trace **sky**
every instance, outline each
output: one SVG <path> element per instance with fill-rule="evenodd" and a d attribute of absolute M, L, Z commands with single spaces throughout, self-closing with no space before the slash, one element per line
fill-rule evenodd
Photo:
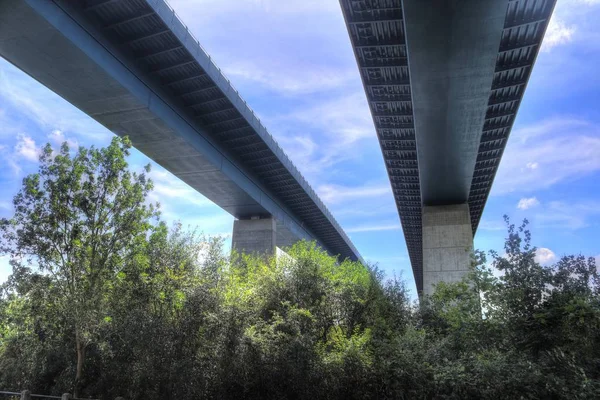
<path fill-rule="evenodd" d="M 415 287 L 397 210 L 338 0 L 170 0 L 170 4 L 249 104 L 331 211 L 366 260 L 377 264 L 390 276 L 403 276 L 414 295 Z M 502 251 L 506 230 L 502 217 L 506 213 L 515 223 L 528 218 L 540 263 L 549 264 L 566 254 L 582 254 L 600 259 L 600 77 L 597 71 L 600 59 L 600 0 L 559 0 L 531 78 L 475 238 L 475 249 Z M 37 159 L 41 147 L 47 142 L 57 146 L 66 140 L 73 146 L 103 146 L 110 142 L 112 133 L 0 57 L 0 217 L 12 216 L 12 198 L 18 191 L 24 176 L 37 171 Z M 161 202 L 163 220 L 195 227 L 207 234 L 230 238 L 233 222 L 231 216 L 137 151 L 133 151 L 130 161 L 132 168 L 139 170 L 147 163 L 153 164 L 151 176 L 156 185 L 151 200 Z M 0 283 L 11 273 L 7 257 L 0 257 Z"/>

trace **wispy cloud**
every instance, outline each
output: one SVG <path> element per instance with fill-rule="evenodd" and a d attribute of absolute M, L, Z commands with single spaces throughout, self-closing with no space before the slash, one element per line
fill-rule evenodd
<path fill-rule="evenodd" d="M 185 204 L 188 206 L 203 207 L 212 207 L 214 204 L 191 187 L 159 166 L 154 165 L 150 173 L 150 177 L 153 181 L 154 187 L 149 200 L 153 202 L 159 202 L 164 208 L 169 206 L 166 205 L 175 201 L 178 205 Z M 138 170 L 142 168 L 134 168 L 134 170 Z"/>
<path fill-rule="evenodd" d="M 40 148 L 36 145 L 35 140 L 31 137 L 27 135 L 20 133 L 17 138 L 17 142 L 14 148 L 15 154 L 18 157 L 34 162 L 38 161 L 40 153 Z"/>
<path fill-rule="evenodd" d="M 529 198 L 521 198 L 517 205 L 517 208 L 522 210 L 526 210 L 530 208 L 534 207 L 540 204 L 536 197 L 534 197 Z"/>
<path fill-rule="evenodd" d="M 324 170 L 350 160 L 360 160 L 368 150 L 380 157 L 380 152 L 377 144 L 375 131 L 365 96 L 362 90 L 349 94 L 343 94 L 330 99 L 317 101 L 306 107 L 297 107 L 294 111 L 267 119 L 277 139 L 288 153 L 296 165 L 305 173 L 317 180 Z M 383 166 L 383 159 L 374 159 L 373 162 L 380 162 Z"/>
<path fill-rule="evenodd" d="M 0 157 L 8 167 L 9 166 L 15 176 L 20 175 L 27 163 L 31 165 L 38 162 L 42 150 L 41 145 L 36 142 L 35 138 L 31 135 L 20 132 L 16 136 L 16 140 L 10 151 L 8 146 L 4 145 L 0 146 Z M 57 147 L 65 141 L 72 147 L 77 147 L 77 140 L 66 138 L 60 130 L 54 130 L 48 135 L 48 139 Z"/>
<path fill-rule="evenodd" d="M 37 124 L 42 130 L 47 131 L 59 130 L 63 132 L 75 132 L 80 136 L 97 141 L 108 142 L 112 134 L 108 130 L 79 110 L 72 106 L 65 100 L 20 71 L 0 57 L 0 97 L 21 113 L 27 116 L 29 120 Z"/>
<path fill-rule="evenodd" d="M 271 0 L 171 0 L 172 6 L 206 49 L 235 84 L 256 92 L 258 85 L 284 95 L 304 94 L 329 91 L 356 79 L 357 73 L 353 64 L 339 62 L 340 58 L 348 61 L 352 56 L 339 3 L 334 0 L 287 0 L 283 1 Z M 330 48 L 339 50 L 342 45 L 346 45 L 346 52 L 331 52 Z M 223 31 L 222 26 L 227 26 L 227 32 Z"/>
<path fill-rule="evenodd" d="M 356 73 L 354 69 L 342 70 L 331 68 L 325 68 L 324 66 L 307 64 L 303 65 L 295 65 L 292 71 L 284 65 L 274 65 L 268 69 L 262 68 L 255 64 L 247 61 L 232 64 L 224 68 L 225 73 L 233 79 L 256 83 L 266 88 L 284 95 L 303 95 L 328 91 L 342 87 L 356 78 Z"/>
<path fill-rule="evenodd" d="M 221 210 L 221 212 L 213 212 L 205 214 L 197 214 L 193 217 L 187 218 L 181 218 L 181 214 L 176 215 L 174 219 L 163 215 L 164 219 L 169 222 L 180 221 L 184 227 L 191 229 L 197 229 L 199 233 L 202 233 L 209 236 L 219 236 L 225 238 L 231 238 L 233 224 L 234 218 L 230 215 Z"/>
<path fill-rule="evenodd" d="M 543 42 L 542 46 L 541 51 L 549 52 L 555 47 L 571 42 L 576 32 L 575 26 L 571 26 L 567 25 L 564 21 L 560 20 L 556 15 L 553 15 L 548 26 Z"/>
<path fill-rule="evenodd" d="M 364 92 L 361 90 L 350 94 L 345 94 L 335 98 L 313 104 L 307 108 L 301 108 L 291 113 L 275 119 L 275 122 L 279 122 L 288 123 L 292 121 L 300 122 L 326 133 L 331 139 L 335 139 L 336 146 L 343 146 L 354 143 L 362 139 L 375 137 L 375 131 L 372 119 Z"/>
<path fill-rule="evenodd" d="M 188 185 L 159 166 L 153 165 L 150 175 L 155 187 L 147 199 L 151 202 L 159 202 L 161 206 L 161 218 L 170 223 L 177 221 L 181 222 L 184 226 L 193 229 L 197 229 L 207 235 L 227 237 L 231 235 L 233 217 Z M 139 166 L 132 166 L 132 170 L 141 170 Z"/>
<path fill-rule="evenodd" d="M 346 232 L 350 233 L 365 232 L 387 231 L 394 230 L 398 230 L 402 229 L 401 225 L 398 223 L 394 224 L 374 225 L 364 225 L 351 227 L 346 229 Z"/>
<path fill-rule="evenodd" d="M 492 195 L 497 195 L 517 191 L 529 192 L 550 187 L 554 184 L 579 178 L 600 170 L 600 128 L 596 125 L 583 120 L 564 118 L 554 118 L 535 125 L 528 126 L 515 130 L 511 135 L 492 191 Z"/>
<path fill-rule="evenodd" d="M 531 209 L 522 209 L 527 212 L 523 214 L 530 220 L 535 228 L 548 229 L 554 229 L 562 231 L 574 231 L 594 225 L 600 225 L 600 201 L 594 200 L 583 200 L 579 201 L 550 201 L 537 204 L 535 208 Z M 492 220 L 488 219 L 483 219 L 480 223 L 478 230 L 493 231 L 506 231 L 506 225 L 500 218 Z"/>
<path fill-rule="evenodd" d="M 556 201 L 549 202 L 547 205 L 539 209 L 533 216 L 533 220 L 537 226 L 545 228 L 552 228 L 576 230 L 590 226 L 591 220 L 600 216 L 600 201 L 591 200 L 591 201 L 572 202 Z"/>
<path fill-rule="evenodd" d="M 500 219 L 496 220 L 482 219 L 484 220 L 481 220 L 478 227 L 478 231 L 482 230 L 489 231 L 506 231 L 507 227 L 506 228 L 506 224 L 499 220 Z"/>
<path fill-rule="evenodd" d="M 537 169 L 539 166 L 540 165 L 536 162 L 529 162 L 526 164 L 526 168 L 533 170 Z"/>
<path fill-rule="evenodd" d="M 276 0 L 169 0 L 169 3 L 182 15 L 189 15 L 189 13 L 201 13 L 211 15 L 224 12 L 229 10 L 233 11 L 242 9 L 246 12 L 257 11 L 264 11 L 280 15 L 303 13 L 312 13 L 316 11 L 325 12 L 332 12 L 339 11 L 339 5 L 334 1 L 312 0 L 287 0 L 283 2 Z"/>
<path fill-rule="evenodd" d="M 322 185 L 317 188 L 317 191 L 323 200 L 330 203 L 339 203 L 351 200 L 363 199 L 368 198 L 377 197 L 390 194 L 392 188 L 388 185 L 354 187 L 350 187 L 331 184 L 326 185 Z"/>
<path fill-rule="evenodd" d="M 381 165 L 380 173 L 385 174 L 375 131 L 339 4 L 336 0 L 255 0 L 203 0 L 199 3 L 186 0 L 172 0 L 171 4 L 208 52 L 239 89 L 292 160 L 309 182 L 324 196 L 323 200 L 331 204 L 341 204 L 346 197 L 341 193 L 342 199 L 338 199 L 329 186 L 337 177 L 348 173 L 346 166 L 357 160 L 362 161 L 368 156 L 372 165 Z M 229 26 L 225 32 L 221 26 Z"/>
<path fill-rule="evenodd" d="M 15 177 L 21 174 L 23 162 L 30 163 L 37 162 L 40 154 L 40 149 L 32 137 L 23 133 L 18 133 L 16 136 L 16 143 L 11 147 L 4 145 L 0 146 L 0 159 L 5 165 L 9 167 Z"/>

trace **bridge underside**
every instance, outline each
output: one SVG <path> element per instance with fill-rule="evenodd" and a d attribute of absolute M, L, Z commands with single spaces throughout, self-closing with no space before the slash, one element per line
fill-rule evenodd
<path fill-rule="evenodd" d="M 355 260 L 360 259 L 360 255 L 328 210 L 240 96 L 187 29 L 163 0 L 1 0 L 0 5 L 0 55 L 61 96 L 116 134 L 129 136 L 135 147 L 238 219 L 275 218 L 277 225 L 277 239 L 285 245 L 297 239 L 315 240 L 330 253 Z"/>
<path fill-rule="evenodd" d="M 484 0 L 438 1 L 404 0 L 405 29 L 409 50 L 408 65 L 410 73 L 412 100 L 422 201 L 424 205 L 462 204 L 467 201 L 476 159 L 500 41 L 508 0 Z"/>
<path fill-rule="evenodd" d="M 471 239 L 476 230 L 521 100 L 556 0 L 340 0 L 389 175 L 405 236 L 418 291 L 422 294 L 424 278 L 424 246 L 423 207 L 457 205 L 465 205 L 471 226 Z"/>

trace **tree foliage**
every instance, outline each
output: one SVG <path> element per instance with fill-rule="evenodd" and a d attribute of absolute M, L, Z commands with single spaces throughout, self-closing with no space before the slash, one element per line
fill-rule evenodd
<path fill-rule="evenodd" d="M 594 258 L 566 256 L 548 268 L 537 263 L 526 223 L 516 228 L 507 221 L 508 234 L 504 254 L 475 252 L 471 273 L 460 283 L 438 285 L 433 296 L 413 304 L 401 279 L 386 280 L 378 268 L 332 258 L 313 243 L 301 242 L 287 250 L 289 257 L 267 259 L 244 255 L 227 256 L 222 241 L 187 232 L 179 223 L 171 227 L 158 220 L 156 207 L 146 204 L 151 182 L 142 174 L 130 173 L 126 164 L 129 142 L 117 139 L 106 149 L 81 149 L 73 155 L 66 146 L 54 154 L 48 146 L 41 158 L 40 173 L 27 177 L 15 199 L 15 217 L 2 221 L 2 251 L 12 256 L 13 272 L 0 297 L 0 388 L 59 394 L 76 388 L 81 396 L 158 400 L 182 398 L 248 399 L 588 399 L 600 398 L 600 283 Z"/>
<path fill-rule="evenodd" d="M 98 336 L 103 324 L 109 320 L 107 303 L 116 276 L 134 252 L 138 242 L 143 241 L 151 226 L 149 221 L 155 214 L 154 207 L 145 204 L 146 197 L 153 185 L 144 175 L 129 172 L 126 160 L 131 143 L 116 137 L 106 149 L 82 148 L 72 157 L 66 142 L 57 153 L 47 144 L 40 157 L 40 172 L 25 177 L 21 191 L 14 198 L 15 213 L 12 220 L 1 220 L 2 251 L 9 254 L 15 270 L 14 279 L 20 291 L 43 298 L 44 306 L 56 313 L 47 323 L 60 321 L 62 329 L 74 336 L 77 356 L 74 391 L 77 395 L 88 346 L 99 340 Z M 38 334 L 43 336 L 48 328 L 36 320 Z"/>

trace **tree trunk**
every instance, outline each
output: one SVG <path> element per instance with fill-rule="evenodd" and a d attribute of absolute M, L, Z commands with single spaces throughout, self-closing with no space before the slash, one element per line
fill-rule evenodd
<path fill-rule="evenodd" d="M 85 353 L 86 347 L 80 334 L 78 329 L 76 331 L 76 343 L 77 359 L 76 374 L 74 386 L 74 394 L 73 392 L 74 397 L 79 397 L 80 393 L 80 389 L 82 377 L 82 373 L 85 359 Z"/>

